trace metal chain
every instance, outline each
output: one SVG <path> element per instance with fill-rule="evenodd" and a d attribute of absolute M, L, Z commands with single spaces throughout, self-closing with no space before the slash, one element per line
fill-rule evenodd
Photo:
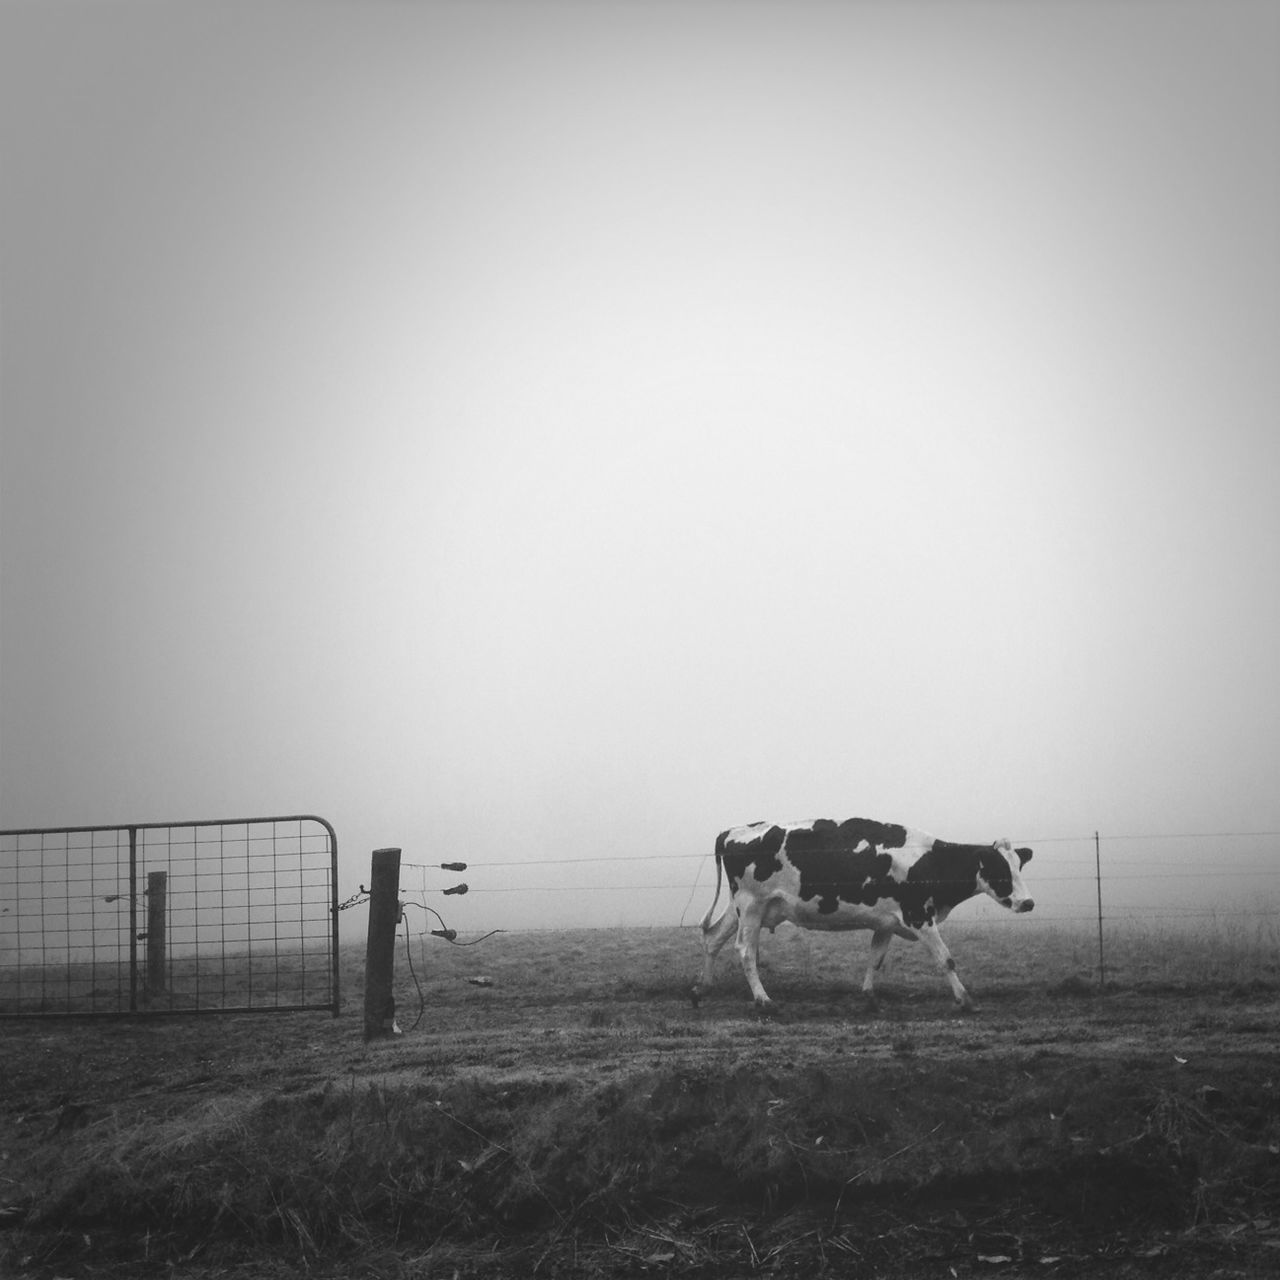
<path fill-rule="evenodd" d="M 362 887 L 359 891 L 343 902 L 338 905 L 337 911 L 341 911 L 356 906 L 369 899 L 370 895 L 368 891 Z"/>

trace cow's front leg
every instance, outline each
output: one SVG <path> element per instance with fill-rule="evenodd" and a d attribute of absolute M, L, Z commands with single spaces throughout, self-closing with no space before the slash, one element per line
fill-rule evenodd
<path fill-rule="evenodd" d="M 763 922 L 763 905 L 753 902 L 739 910 L 735 946 L 743 971 L 751 990 L 757 1007 L 766 1010 L 772 1008 L 772 1001 L 763 988 L 758 971 L 758 950 L 760 933 Z"/>
<path fill-rule="evenodd" d="M 976 1012 L 976 1007 L 957 974 L 955 962 L 940 935 L 935 925 L 926 925 L 918 929 L 918 935 L 932 954 L 950 985 L 958 1007 L 965 1011 Z"/>
<path fill-rule="evenodd" d="M 691 990 L 690 997 L 696 1007 L 701 996 L 712 986 L 714 963 L 720 951 L 729 940 L 734 937 L 737 930 L 737 913 L 732 902 L 718 921 L 702 930 L 704 957 L 702 974 Z"/>

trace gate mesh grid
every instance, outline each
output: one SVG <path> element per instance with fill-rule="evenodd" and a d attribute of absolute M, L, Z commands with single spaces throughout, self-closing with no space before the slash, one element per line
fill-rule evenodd
<path fill-rule="evenodd" d="M 226 1012 L 338 1008 L 336 924 L 336 837 L 323 818 L 297 816 L 97 828 L 0 832 L 0 1015 Z"/>

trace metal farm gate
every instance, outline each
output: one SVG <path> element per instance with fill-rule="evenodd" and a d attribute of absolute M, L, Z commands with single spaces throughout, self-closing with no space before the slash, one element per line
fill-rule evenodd
<path fill-rule="evenodd" d="M 333 827 L 321 817 L 293 816 L 111 826 L 0 831 L 0 1017 L 326 1010 L 338 1014 L 337 841 Z"/>

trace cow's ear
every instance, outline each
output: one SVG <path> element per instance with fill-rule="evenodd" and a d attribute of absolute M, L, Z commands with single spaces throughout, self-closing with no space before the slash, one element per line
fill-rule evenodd
<path fill-rule="evenodd" d="M 1022 847 L 1014 850 L 1019 859 L 1020 866 L 1025 866 L 1027 862 L 1031 860 L 1033 852 L 1030 848 Z"/>

